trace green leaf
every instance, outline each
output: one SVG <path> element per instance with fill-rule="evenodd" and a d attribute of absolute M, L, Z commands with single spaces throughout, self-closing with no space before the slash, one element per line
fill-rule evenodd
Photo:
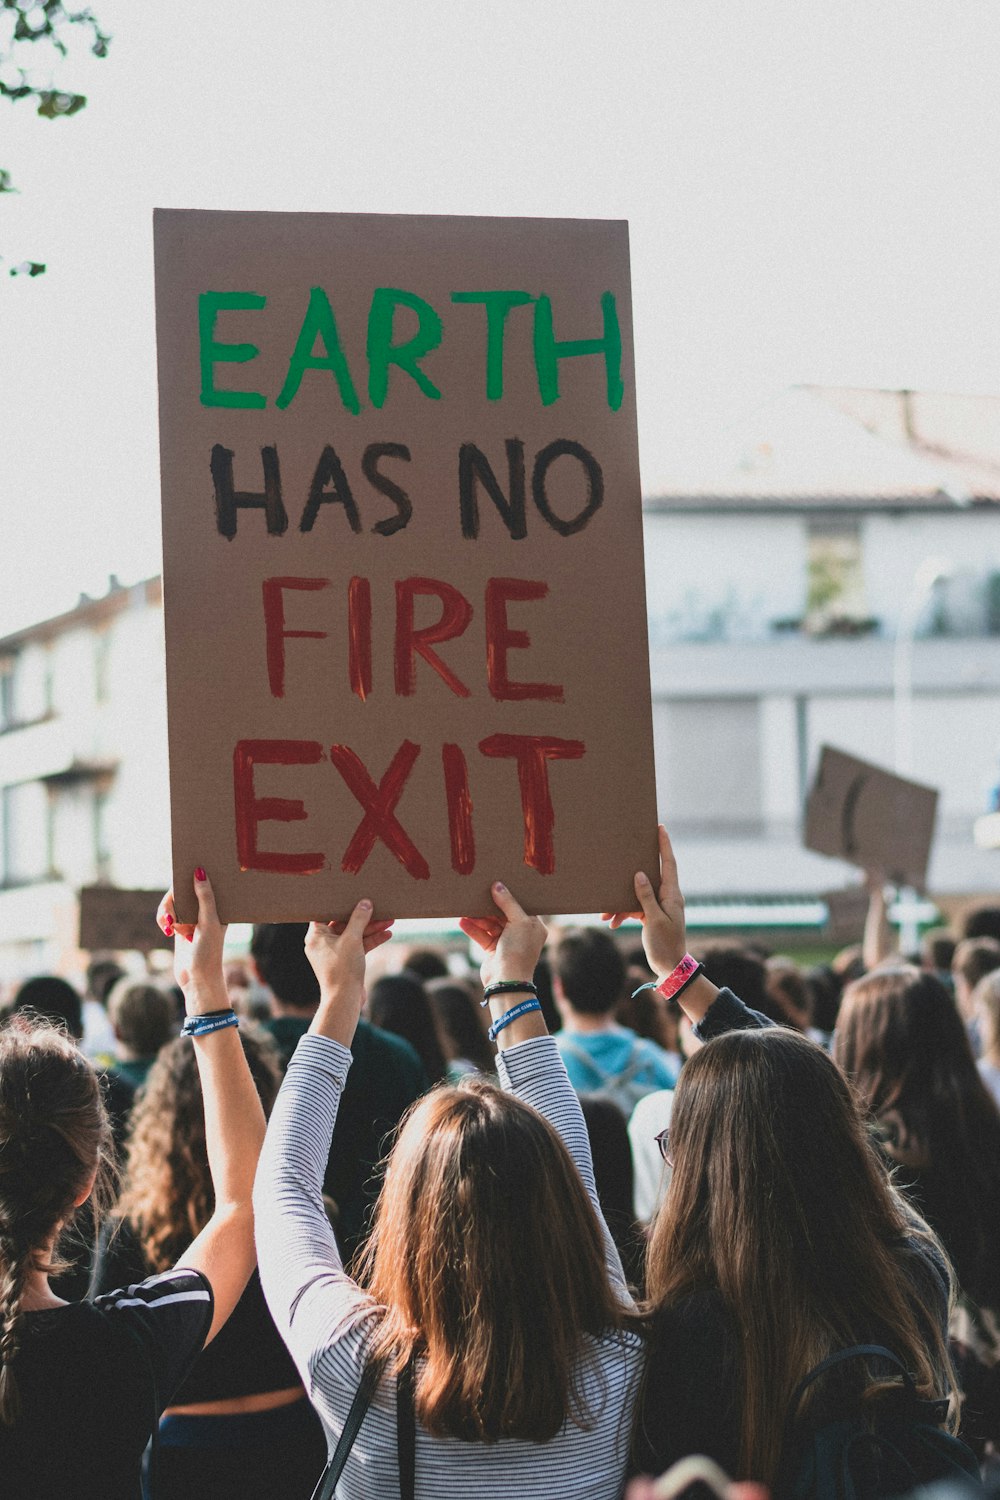
<path fill-rule="evenodd" d="M 86 105 L 87 99 L 85 95 L 65 93 L 57 91 L 41 91 L 38 96 L 40 101 L 37 112 L 41 117 L 51 119 L 73 116 Z"/>
<path fill-rule="evenodd" d="M 10 276 L 26 275 L 32 278 L 44 273 L 46 270 L 46 264 L 30 261 L 24 261 L 17 266 L 11 268 L 9 272 Z"/>
<path fill-rule="evenodd" d="M 11 174 L 8 170 L 0 169 L 0 194 L 18 192 L 13 186 Z"/>

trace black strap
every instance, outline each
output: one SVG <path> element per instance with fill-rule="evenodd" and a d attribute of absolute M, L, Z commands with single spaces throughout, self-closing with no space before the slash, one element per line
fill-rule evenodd
<path fill-rule="evenodd" d="M 397 1421 L 397 1450 L 400 1480 L 400 1500 L 415 1500 L 415 1449 L 414 1364 L 412 1355 L 397 1375 L 396 1413 Z"/>
<path fill-rule="evenodd" d="M 810 1385 L 829 1370 L 840 1364 L 850 1360 L 872 1357 L 878 1357 L 895 1365 L 902 1375 L 904 1385 L 910 1394 L 915 1396 L 916 1392 L 912 1378 L 900 1359 L 886 1347 L 872 1344 L 854 1346 L 837 1352 L 827 1357 L 811 1370 L 797 1386 L 789 1404 L 789 1418 L 794 1419 L 803 1395 Z"/>
<path fill-rule="evenodd" d="M 365 1415 L 372 1401 L 385 1365 L 385 1359 L 370 1361 L 364 1371 L 335 1450 L 312 1495 L 311 1500 L 331 1500 Z"/>

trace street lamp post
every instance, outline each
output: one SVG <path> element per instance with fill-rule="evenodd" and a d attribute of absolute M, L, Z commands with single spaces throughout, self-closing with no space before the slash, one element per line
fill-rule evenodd
<path fill-rule="evenodd" d="M 902 609 L 896 631 L 893 661 L 894 756 L 895 769 L 898 775 L 909 777 L 913 774 L 913 660 L 916 629 L 923 610 L 937 586 L 951 576 L 953 569 L 950 563 L 929 556 L 921 562 L 914 573 L 911 587 Z M 919 940 L 918 905 L 916 892 L 909 886 L 899 892 L 900 946 L 904 952 L 913 951 Z"/>

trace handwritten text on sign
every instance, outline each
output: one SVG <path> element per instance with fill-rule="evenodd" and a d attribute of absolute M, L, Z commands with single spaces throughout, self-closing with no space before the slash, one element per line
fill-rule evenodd
<path fill-rule="evenodd" d="M 555 911 L 568 901 L 586 846 L 576 820 L 609 795 L 608 725 L 601 725 L 599 764 L 590 771 L 597 704 L 587 701 L 588 661 L 594 658 L 593 591 L 596 578 L 627 577 L 628 597 L 615 600 L 639 649 L 639 687 L 611 693 L 643 739 L 632 787 L 652 820 L 641 559 L 635 503 L 634 408 L 616 290 L 576 286 L 571 265 L 533 291 L 455 280 L 433 295 L 373 281 L 362 261 L 324 282 L 300 276 L 270 253 L 259 258 L 245 240 L 172 278 L 158 247 L 165 554 L 185 552 L 182 594 L 236 591 L 240 624 L 238 681 L 229 688 L 230 846 L 244 884 L 241 911 L 279 915 L 275 879 L 292 875 L 328 878 L 322 895 L 307 898 L 315 910 L 343 910 L 361 881 L 396 892 L 396 912 L 452 908 L 485 854 L 491 863 L 474 896 L 499 872 L 519 886 L 510 835 L 517 806 L 518 866 L 554 883 L 542 904 Z M 194 512 L 192 486 L 210 480 L 210 511 L 200 502 L 196 535 L 174 536 L 170 492 L 173 407 L 189 414 L 181 512 Z M 178 838 L 177 773 L 189 745 L 175 706 L 190 690 L 170 683 L 176 868 L 195 828 Z M 167 561 L 168 675 L 191 636 L 173 611 Z M 170 328 L 186 312 L 191 324 L 164 340 L 166 281 L 184 281 L 187 297 L 169 305 Z M 165 214 L 169 220 L 280 220 L 298 216 Z M 478 260 L 448 246 L 420 285 L 440 279 L 450 260 Z M 622 420 L 631 457 L 633 496 L 622 494 Z M 632 836 L 626 864 L 634 869 L 649 840 Z M 605 879 L 606 901 L 625 879 L 625 865 Z M 420 881 L 437 892 L 428 903 L 410 893 Z M 614 528 L 588 544 L 613 506 Z M 608 552 L 624 538 L 630 555 L 623 561 Z M 165 388 L 163 366 L 185 357 Z M 206 811 L 209 829 L 224 823 L 218 808 Z M 206 445 L 195 462 L 191 426 Z M 300 216 L 318 228 L 336 216 Z"/>

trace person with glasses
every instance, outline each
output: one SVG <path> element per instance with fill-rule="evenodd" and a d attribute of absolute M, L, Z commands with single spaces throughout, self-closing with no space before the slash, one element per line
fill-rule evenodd
<path fill-rule="evenodd" d="M 728 990 L 718 990 L 686 951 L 684 909 L 670 838 L 660 829 L 661 870 L 658 890 L 644 873 L 635 878 L 644 945 L 660 994 L 679 1001 L 705 1045 L 687 1063 L 678 1082 L 669 1130 L 658 1132 L 660 1152 L 673 1167 L 669 1190 L 653 1225 L 647 1251 L 647 1292 L 652 1331 L 650 1361 L 640 1403 L 634 1456 L 637 1472 L 657 1474 L 684 1456 L 705 1453 L 735 1478 L 774 1486 L 779 1474 L 785 1418 L 796 1385 L 826 1356 L 858 1344 L 885 1344 L 905 1363 L 922 1398 L 951 1398 L 953 1428 L 957 1407 L 947 1341 L 950 1268 L 937 1240 L 895 1190 L 871 1140 L 852 1090 L 830 1057 L 807 1038 L 749 1010 Z M 858 1360 L 840 1380 L 837 1391 L 855 1402 L 875 1398 L 886 1383 Z"/>

